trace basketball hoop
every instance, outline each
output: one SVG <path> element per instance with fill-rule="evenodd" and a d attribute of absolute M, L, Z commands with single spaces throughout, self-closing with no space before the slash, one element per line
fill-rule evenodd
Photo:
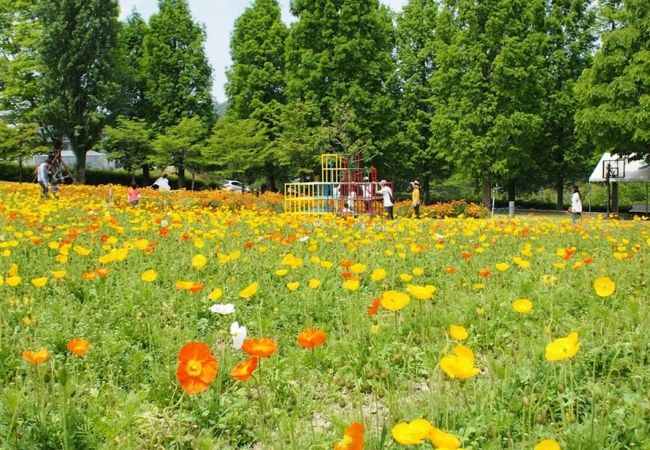
<path fill-rule="evenodd" d="M 602 173 L 602 177 L 606 180 L 612 180 L 621 179 L 625 178 L 626 160 L 624 159 L 612 159 L 608 160 L 603 160 Z"/>

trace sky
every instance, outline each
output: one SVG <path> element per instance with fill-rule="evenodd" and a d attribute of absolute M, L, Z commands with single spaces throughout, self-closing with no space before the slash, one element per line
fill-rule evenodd
<path fill-rule="evenodd" d="M 213 95 L 219 103 L 225 101 L 224 86 L 226 79 L 225 71 L 231 63 L 229 47 L 230 36 L 236 19 L 242 14 L 246 7 L 252 4 L 253 0 L 188 0 L 194 19 L 205 26 L 207 37 L 205 51 L 213 70 Z M 147 20 L 151 14 L 157 11 L 158 0 L 119 0 L 121 11 L 120 19 L 126 18 L 134 8 Z M 289 11 L 290 0 L 279 0 L 285 23 L 289 23 L 294 20 Z M 380 1 L 395 11 L 399 11 L 408 0 L 382 0 Z"/>

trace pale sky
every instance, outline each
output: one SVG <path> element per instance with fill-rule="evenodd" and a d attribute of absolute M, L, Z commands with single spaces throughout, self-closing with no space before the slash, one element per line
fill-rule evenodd
<path fill-rule="evenodd" d="M 229 45 L 230 37 L 235 21 L 243 12 L 247 6 L 251 5 L 253 0 L 188 0 L 194 19 L 205 26 L 207 34 L 206 53 L 213 70 L 213 95 L 220 102 L 225 101 L 224 86 L 226 81 L 225 70 L 231 63 L 229 52 Z M 119 0 L 122 12 L 120 18 L 123 19 L 129 15 L 134 7 L 147 21 L 151 14 L 157 11 L 158 0 Z M 290 23 L 293 19 L 289 11 L 290 0 L 279 0 L 283 13 L 283 18 L 286 23 Z M 382 0 L 380 1 L 395 11 L 400 11 L 408 0 Z"/>

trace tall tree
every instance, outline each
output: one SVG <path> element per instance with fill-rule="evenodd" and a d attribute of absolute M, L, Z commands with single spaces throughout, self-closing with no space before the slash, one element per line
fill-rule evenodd
<path fill-rule="evenodd" d="M 601 36 L 602 45 L 594 58 L 592 67 L 585 70 L 578 83 L 576 90 L 582 105 L 576 116 L 577 129 L 599 152 L 608 151 L 623 155 L 634 155 L 638 158 L 650 159 L 650 3 L 644 0 L 624 0 L 620 5 L 608 1 L 605 18 L 608 28 Z"/>
<path fill-rule="evenodd" d="M 437 27 L 437 59 L 439 68 L 432 77 L 435 113 L 432 122 L 432 145 L 451 162 L 456 162 L 460 170 L 481 181 L 483 204 L 489 204 L 491 183 L 497 179 L 509 183 L 510 197 L 514 201 L 514 182 L 529 166 L 530 149 L 541 133 L 540 103 L 544 92 L 543 85 L 538 81 L 544 68 L 543 46 L 544 42 L 543 24 L 544 10 L 542 1 L 508 0 L 445 0 L 440 14 Z"/>
<path fill-rule="evenodd" d="M 78 182 L 85 183 L 86 154 L 98 141 L 117 87 L 114 81 L 119 7 L 117 0 L 39 0 L 38 10 L 43 29 L 43 36 L 40 46 L 40 54 L 43 65 L 43 76 L 44 96 L 40 112 L 50 134 L 55 138 L 65 137 L 69 139 L 77 160 L 76 177 Z"/>
<path fill-rule="evenodd" d="M 578 105 L 574 91 L 575 85 L 583 70 L 591 64 L 593 47 L 595 39 L 596 12 L 590 0 L 547 0 L 545 25 L 547 40 L 545 51 L 547 56 L 546 85 L 547 92 L 544 96 L 542 117 L 544 125 L 542 138 L 535 147 L 533 156 L 537 163 L 536 168 L 544 177 L 543 181 L 553 180 L 556 190 L 556 205 L 559 210 L 563 208 L 564 187 L 567 180 L 572 180 L 581 175 L 591 164 L 591 149 L 580 140 L 575 130 L 574 118 Z"/>
<path fill-rule="evenodd" d="M 119 116 L 114 127 L 109 125 L 104 128 L 104 139 L 103 146 L 112 159 L 116 159 L 118 165 L 124 168 L 131 173 L 134 179 L 136 168 L 146 166 L 154 155 L 152 140 L 152 134 L 149 126 L 144 120 L 134 119 L 128 119 L 123 116 Z M 149 180 L 143 180 L 147 184 Z"/>
<path fill-rule="evenodd" d="M 214 110 L 211 95 L 211 70 L 204 51 L 205 33 L 204 29 L 193 21 L 188 4 L 186 0 L 160 0 L 159 5 L 160 11 L 151 17 L 149 23 L 150 30 L 145 39 L 143 67 L 147 75 L 147 98 L 150 115 L 148 119 L 157 133 L 166 133 L 168 128 L 175 126 L 184 118 L 199 117 L 204 124 L 205 139 L 214 121 Z M 185 186 L 185 163 L 182 152 L 175 154 L 175 161 L 167 161 L 177 165 L 179 189 Z"/>
<path fill-rule="evenodd" d="M 437 0 L 410 0 L 397 19 L 397 67 L 400 85 L 398 146 L 402 149 L 404 165 L 410 179 L 418 178 L 421 182 L 425 202 L 428 201 L 429 186 L 432 179 L 439 178 L 448 173 L 448 165 L 431 144 L 431 120 L 434 111 L 431 100 L 433 93 L 429 82 L 437 67 L 435 51 L 435 38 L 438 4 Z"/>
<path fill-rule="evenodd" d="M 345 123 L 346 134 L 330 141 L 326 148 L 307 148 L 316 166 L 318 153 L 338 151 L 362 151 L 368 160 L 378 156 L 386 147 L 387 139 L 392 133 L 394 104 L 390 89 L 395 66 L 392 56 L 394 45 L 394 32 L 390 11 L 376 0 L 294 0 L 291 5 L 292 13 L 299 19 L 291 26 L 287 46 L 287 89 L 289 108 L 295 111 L 305 111 L 308 115 L 301 121 L 311 128 L 321 127 L 343 129 L 341 125 Z M 296 136 L 295 130 L 287 130 L 286 136 Z"/>
<path fill-rule="evenodd" d="M 39 77 L 43 70 L 38 57 L 38 45 L 41 35 L 41 24 L 36 20 L 33 2 L 18 0 L 0 0 L 0 106 L 3 122 L 12 126 L 6 129 L 8 136 L 12 136 L 11 142 L 21 142 L 20 149 L 13 149 L 13 152 L 23 155 L 39 150 L 39 145 L 36 132 L 38 119 L 36 112 L 42 93 Z"/>
<path fill-rule="evenodd" d="M 280 163 L 287 158 L 282 158 L 281 149 L 277 142 L 281 133 L 280 122 L 283 107 L 285 103 L 285 43 L 288 31 L 281 19 L 281 13 L 277 0 L 256 0 L 236 21 L 230 44 L 233 64 L 227 74 L 228 80 L 226 91 L 229 100 L 227 114 L 234 119 L 250 119 L 258 122 L 258 128 L 266 130 L 267 145 L 262 147 L 265 154 L 261 155 L 264 162 L 263 169 L 267 179 L 267 184 L 271 190 L 276 190 L 275 177 L 280 169 Z"/>

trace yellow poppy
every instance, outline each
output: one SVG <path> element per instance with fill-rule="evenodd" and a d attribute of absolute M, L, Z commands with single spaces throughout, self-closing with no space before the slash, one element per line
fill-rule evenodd
<path fill-rule="evenodd" d="M 222 294 L 222 289 L 218 288 L 216 288 L 208 295 L 208 299 L 213 300 L 217 300 L 222 297 L 223 293 Z"/>
<path fill-rule="evenodd" d="M 387 275 L 387 271 L 381 268 L 377 268 L 372 271 L 371 275 L 371 279 L 376 282 L 378 282 L 384 279 Z"/>
<path fill-rule="evenodd" d="M 593 287 L 597 295 L 601 297 L 606 297 L 610 296 L 615 292 L 616 286 L 615 282 L 605 275 L 596 279 L 593 283 Z"/>
<path fill-rule="evenodd" d="M 559 338 L 547 344 L 545 351 L 545 357 L 548 361 L 553 362 L 563 360 L 574 356 L 579 350 L 581 345 L 579 341 L 577 332 L 572 332 L 567 337 Z"/>
<path fill-rule="evenodd" d="M 345 289 L 353 292 L 359 289 L 360 285 L 360 281 L 357 279 L 348 279 L 342 284 Z"/>
<path fill-rule="evenodd" d="M 245 299 L 249 299 L 250 298 L 257 293 L 259 288 L 259 284 L 257 282 L 253 282 L 255 283 L 252 283 L 241 291 L 239 295 L 243 298 Z"/>
<path fill-rule="evenodd" d="M 554 440 L 548 440 L 548 439 L 540 442 L 535 446 L 534 450 L 561 450 L 559 443 Z"/>
<path fill-rule="evenodd" d="M 458 325 L 451 325 L 449 328 L 448 332 L 450 336 L 454 339 L 458 341 L 462 341 L 468 338 L 468 333 L 466 329 L 462 326 Z"/>
<path fill-rule="evenodd" d="M 533 302 L 527 299 L 518 299 L 512 302 L 512 306 L 515 312 L 523 314 L 527 314 L 528 313 L 533 309 Z"/>
<path fill-rule="evenodd" d="M 46 286 L 48 279 L 47 277 L 40 277 L 31 280 L 32 285 L 38 288 L 42 288 Z"/>
<path fill-rule="evenodd" d="M 386 309 L 392 311 L 398 311 L 402 309 L 409 303 L 410 299 L 408 295 L 402 292 L 397 291 L 393 290 L 388 291 L 384 292 L 381 298 L 381 306 Z"/>
<path fill-rule="evenodd" d="M 292 292 L 297 290 L 300 286 L 300 283 L 298 282 L 290 282 L 286 284 L 287 288 Z"/>
<path fill-rule="evenodd" d="M 313 278 L 309 280 L 308 284 L 309 288 L 314 289 L 318 288 L 321 284 L 321 281 Z"/>
<path fill-rule="evenodd" d="M 206 265 L 208 261 L 206 257 L 205 256 L 201 254 L 196 254 L 198 255 L 193 256 L 191 262 L 193 267 L 197 269 L 203 269 Z"/>
<path fill-rule="evenodd" d="M 157 278 L 157 273 L 155 270 L 151 269 L 147 270 L 141 274 L 141 281 L 146 282 L 152 282 L 156 280 Z"/>
<path fill-rule="evenodd" d="M 474 356 L 472 350 L 460 344 L 455 347 L 452 355 L 448 355 L 442 358 L 440 362 L 440 366 L 447 376 L 453 379 L 466 379 L 476 375 L 480 372 L 474 365 Z"/>

